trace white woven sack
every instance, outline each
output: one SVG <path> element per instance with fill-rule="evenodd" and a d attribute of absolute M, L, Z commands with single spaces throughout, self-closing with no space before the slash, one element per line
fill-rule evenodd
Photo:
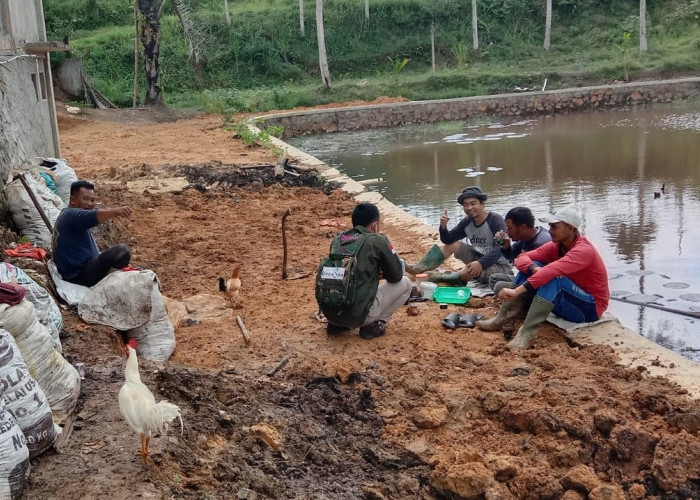
<path fill-rule="evenodd" d="M 60 428 L 54 424 L 52 413 L 43 391 L 31 375 L 19 349 L 16 344 L 14 339 L 8 331 L 0 329 L 0 397 L 8 410 L 16 420 L 24 434 L 31 459 L 38 456 L 51 446 L 60 432 Z"/>
<path fill-rule="evenodd" d="M 38 284 L 22 269 L 7 263 L 0 263 L 0 282 L 17 282 L 25 288 L 26 292 L 25 297 L 34 304 L 37 317 L 42 324 L 47 327 L 53 339 L 55 347 L 59 353 L 63 351 L 59 338 L 59 334 L 63 324 L 61 311 L 53 297 L 48 291 Z"/>
<path fill-rule="evenodd" d="M 21 235 L 25 237 L 36 246 L 50 248 L 52 240 L 52 236 L 38 212 L 26 190 L 19 179 L 6 183 L 5 190 L 8 205 L 13 222 L 20 231 Z M 31 172 L 23 172 L 26 182 L 35 195 L 48 219 L 54 226 L 58 216 L 65 205 L 61 199 L 47 188 L 44 181 L 36 179 Z M 10 180 L 13 174 L 17 172 L 11 172 Z"/>
<path fill-rule="evenodd" d="M 151 297 L 154 284 L 157 288 L 157 276 L 151 271 L 130 271 L 126 272 L 118 271 L 112 272 L 90 289 L 78 305 L 78 316 L 88 323 L 106 325 L 118 330 L 129 330 L 143 325 L 151 319 Z"/>
<path fill-rule="evenodd" d="M 48 330 L 37 320 L 33 304 L 26 299 L 16 306 L 0 305 L 0 328 L 7 330 L 13 335 L 31 374 L 43 390 L 53 413 L 54 421 L 61 424 L 72 411 L 76 405 L 80 390 L 80 377 L 75 368 L 69 363 L 55 350 Z"/>
<path fill-rule="evenodd" d="M 24 436 L 14 417 L 5 408 L 4 403 L 0 399 L 0 499 L 12 499 L 20 497 L 30 473 L 29 451 L 26 445 Z"/>
<path fill-rule="evenodd" d="M 176 342 L 174 328 L 167 313 L 164 300 L 159 289 L 157 281 L 154 281 L 152 285 L 151 298 L 151 313 L 150 320 L 144 325 L 126 332 L 127 339 L 136 339 L 138 343 L 137 352 L 138 356 L 151 360 L 158 361 L 164 361 L 170 358 L 176 347 Z"/>
<path fill-rule="evenodd" d="M 66 206 L 69 204 L 70 196 L 70 187 L 72 183 L 78 180 L 78 178 L 73 168 L 69 166 L 65 159 L 48 157 L 41 159 L 56 164 L 46 168 L 48 168 L 54 172 L 58 196 L 60 197 Z"/>

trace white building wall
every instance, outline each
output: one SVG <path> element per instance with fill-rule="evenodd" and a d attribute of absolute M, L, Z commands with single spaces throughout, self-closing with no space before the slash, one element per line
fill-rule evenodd
<path fill-rule="evenodd" d="M 10 169 L 20 166 L 24 162 L 36 156 L 53 156 L 55 152 L 51 125 L 52 121 L 49 106 L 49 91 L 44 58 L 36 57 L 25 57 L 6 62 L 10 59 L 0 58 L 0 63 L 3 67 L 0 71 L 0 181 L 4 181 Z"/>
<path fill-rule="evenodd" d="M 17 42 L 34 42 L 45 41 L 43 34 L 43 26 L 39 27 L 39 21 L 43 21 L 43 12 L 40 17 L 37 9 L 38 6 L 35 0 L 8 0 L 10 16 L 12 21 L 12 35 Z"/>
<path fill-rule="evenodd" d="M 42 0 L 0 0 L 0 184 L 4 183 L 10 170 L 37 156 L 59 156 L 58 132 L 55 115 L 49 58 L 48 54 L 26 54 L 22 47 L 24 43 L 46 42 Z"/>

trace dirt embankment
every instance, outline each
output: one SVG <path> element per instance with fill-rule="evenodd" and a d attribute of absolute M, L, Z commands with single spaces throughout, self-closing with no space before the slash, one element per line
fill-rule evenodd
<path fill-rule="evenodd" d="M 685 391 L 663 379 L 648 377 L 644 368 L 624 369 L 608 347 L 570 345 L 554 327 L 544 326 L 533 349 L 519 355 L 507 351 L 502 335 L 466 329 L 447 331 L 440 324 L 446 312 L 433 303 L 420 304 L 418 317 L 399 310 L 389 323 L 387 336 L 367 342 L 354 333 L 330 337 L 314 316 L 313 273 L 337 229 L 320 223 L 330 218 L 345 229 L 354 203 L 342 192 L 267 184 L 265 176 L 237 186 L 242 173 L 230 165 L 273 161 L 266 152 L 248 150 L 217 127 L 217 117 L 201 117 L 168 125 L 132 126 L 75 120 L 62 133 L 64 154 L 83 176 L 96 179 L 100 197 L 106 205 L 129 204 L 136 214 L 109 233 L 132 246 L 135 264 L 158 272 L 165 296 L 181 300 L 203 292 L 217 296 L 217 277 L 226 276 L 234 260 L 243 262 L 239 307 L 214 321 L 191 322 L 177 328 L 178 347 L 173 358 L 164 366 L 141 362 L 142 376 L 155 393 L 182 406 L 185 429 L 153 440 L 153 465 L 145 468 L 136 454 L 138 439 L 120 418 L 116 401 L 124 370 L 116 333 L 82 324 L 69 314 L 63 349 L 72 360 L 86 363 L 86 378 L 72 438 L 60 454 L 47 453 L 34 463 L 28 498 L 104 497 L 125 498 L 231 498 L 249 488 L 261 498 L 658 498 L 700 498 L 700 405 L 686 397 Z M 201 187 L 173 193 L 130 192 L 120 182 L 146 171 L 148 176 L 186 174 Z M 288 209 L 289 264 L 295 273 L 311 273 L 307 278 L 282 280 L 281 215 Z M 383 225 L 394 246 L 410 260 L 420 254 L 414 235 Z M 245 346 L 233 315 L 242 316 L 253 340 Z M 285 356 L 289 363 L 271 378 L 265 374 Z M 491 316 L 496 307 L 488 300 L 475 310 Z M 218 187 L 204 188 L 218 179 Z"/>

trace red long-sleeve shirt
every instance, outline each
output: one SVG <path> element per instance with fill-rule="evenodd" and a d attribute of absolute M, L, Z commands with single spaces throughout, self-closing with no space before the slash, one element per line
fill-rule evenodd
<path fill-rule="evenodd" d="M 568 278 L 588 293 L 594 297 L 597 312 L 600 317 L 608 306 L 610 296 L 608 284 L 607 270 L 600 255 L 595 247 L 584 236 L 578 236 L 571 248 L 567 251 L 559 243 L 548 242 L 536 249 L 521 254 L 515 260 L 515 265 L 519 271 L 529 275 L 529 269 L 536 260 L 545 265 L 537 272 L 528 278 L 527 283 L 534 289 L 541 287 L 556 277 L 563 276 Z"/>

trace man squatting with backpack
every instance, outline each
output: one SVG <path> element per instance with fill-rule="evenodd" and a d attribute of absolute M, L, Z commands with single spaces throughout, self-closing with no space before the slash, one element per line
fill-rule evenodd
<path fill-rule="evenodd" d="M 356 264 L 350 276 L 342 276 L 350 268 L 328 267 L 328 259 L 322 260 L 317 278 L 316 296 L 321 310 L 328 320 L 327 333 L 332 335 L 358 326 L 360 336 L 365 339 L 371 339 L 384 335 L 387 321 L 393 313 L 407 301 L 411 290 L 411 281 L 404 276 L 402 263 L 386 236 L 379 234 L 380 226 L 380 215 L 377 207 L 370 203 L 360 203 L 354 209 L 352 215 L 353 228 L 336 236 L 331 244 L 330 257 L 339 252 L 348 254 L 356 252 Z M 328 288 L 323 284 L 334 278 L 334 272 L 341 274 L 337 281 L 343 285 L 351 303 L 347 307 L 330 305 Z M 346 247 L 348 251 L 340 250 L 338 245 Z M 384 278 L 386 282 L 379 284 L 380 278 Z"/>

